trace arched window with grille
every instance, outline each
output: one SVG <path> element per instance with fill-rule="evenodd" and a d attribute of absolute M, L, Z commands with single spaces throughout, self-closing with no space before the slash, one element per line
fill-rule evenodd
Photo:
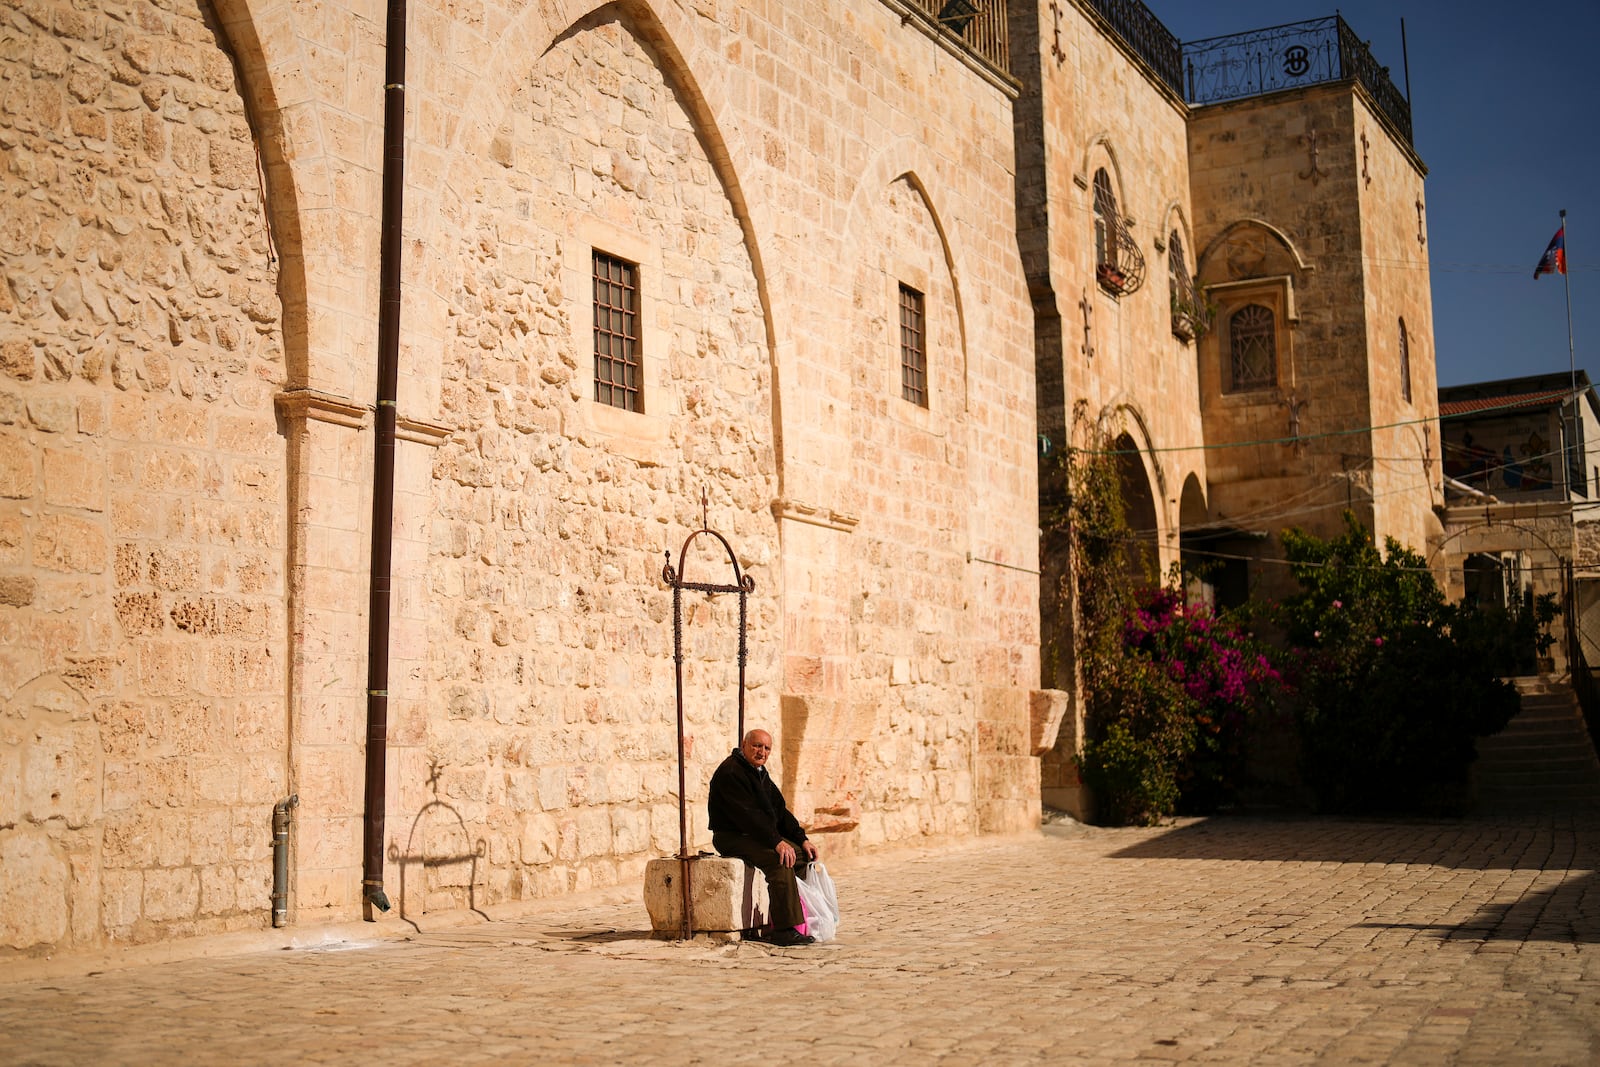
<path fill-rule="evenodd" d="M 1096 169 L 1092 183 L 1095 254 L 1095 275 L 1099 285 L 1114 297 L 1129 294 L 1138 289 L 1144 281 L 1145 262 L 1119 211 L 1110 176 L 1104 168 Z"/>
<path fill-rule="evenodd" d="M 1208 327 L 1207 314 L 1194 279 L 1187 266 L 1182 238 L 1177 229 L 1169 233 L 1168 246 L 1169 289 L 1172 333 L 1184 341 L 1189 341 L 1204 333 Z"/>
<path fill-rule="evenodd" d="M 1401 394 L 1404 401 L 1408 403 L 1412 402 L 1412 392 L 1408 335 L 1405 320 L 1401 317 L 1399 321 L 1399 367 Z"/>
<path fill-rule="evenodd" d="M 1116 269 L 1118 260 L 1118 242 L 1116 236 L 1116 228 L 1119 219 L 1116 200 L 1107 171 L 1103 168 L 1096 170 L 1093 180 L 1093 206 L 1096 264 L 1097 269 L 1104 267 Z"/>
<path fill-rule="evenodd" d="M 1242 391 L 1271 388 L 1276 385 L 1277 342 L 1275 316 L 1271 309 L 1259 304 L 1250 304 L 1235 312 L 1228 318 L 1228 343 L 1230 359 L 1230 391 Z"/>

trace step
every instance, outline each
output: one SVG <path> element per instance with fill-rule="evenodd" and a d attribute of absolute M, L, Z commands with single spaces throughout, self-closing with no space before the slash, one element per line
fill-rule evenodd
<path fill-rule="evenodd" d="M 1515 679 L 1521 705 L 1518 714 L 1497 734 L 1477 739 L 1478 757 L 1473 769 L 1475 787 L 1480 803 L 1503 808 L 1558 805 L 1600 806 L 1600 764 L 1573 691 L 1564 679 Z"/>
<path fill-rule="evenodd" d="M 1493 738 L 1479 739 L 1478 749 L 1480 753 L 1494 752 L 1511 753 L 1542 752 L 1567 752 L 1575 754 L 1591 752 L 1592 748 L 1584 735 L 1555 735 L 1546 737 L 1532 736 L 1522 736 L 1508 737 L 1501 735 Z"/>
<path fill-rule="evenodd" d="M 1566 771 L 1595 775 L 1600 781 L 1600 766 L 1592 755 L 1566 752 L 1509 755 L 1500 753 L 1480 753 L 1478 763 L 1482 767 L 1511 771 L 1544 769 L 1553 773 Z"/>

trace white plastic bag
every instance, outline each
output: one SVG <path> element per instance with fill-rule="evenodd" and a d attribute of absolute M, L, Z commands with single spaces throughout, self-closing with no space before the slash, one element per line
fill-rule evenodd
<path fill-rule="evenodd" d="M 835 886 L 833 881 L 821 862 L 813 861 L 808 865 L 806 876 L 795 879 L 806 914 L 806 932 L 819 943 L 829 941 L 835 937 L 839 922 L 839 910 Z"/>

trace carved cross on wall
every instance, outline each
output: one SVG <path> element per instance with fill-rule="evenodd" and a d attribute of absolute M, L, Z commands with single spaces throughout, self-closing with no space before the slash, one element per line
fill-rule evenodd
<path fill-rule="evenodd" d="M 1309 402 L 1305 400 L 1300 400 L 1296 398 L 1295 394 L 1291 393 L 1285 404 L 1288 409 L 1289 421 L 1289 435 L 1298 446 L 1301 442 L 1301 415 Z"/>
<path fill-rule="evenodd" d="M 1088 291 L 1085 289 L 1079 305 L 1083 315 L 1083 341 L 1081 350 L 1087 359 L 1092 359 L 1094 355 L 1094 349 L 1092 341 L 1092 317 L 1094 309 L 1089 297 Z"/>
<path fill-rule="evenodd" d="M 1368 167 L 1368 156 L 1370 143 L 1365 132 L 1363 131 L 1360 138 L 1362 146 L 1362 175 L 1365 185 L 1371 186 L 1371 179 Z"/>
<path fill-rule="evenodd" d="M 1051 54 L 1057 61 L 1059 65 L 1067 57 L 1060 45 L 1060 37 L 1061 33 L 1060 26 L 1062 10 L 1057 0 L 1052 0 L 1048 7 L 1052 13 L 1054 24 Z"/>
<path fill-rule="evenodd" d="M 1424 205 L 1420 198 L 1416 202 L 1416 206 L 1418 217 L 1418 229 L 1417 238 L 1419 242 L 1419 246 L 1425 247 L 1427 242 L 1424 232 Z"/>
<path fill-rule="evenodd" d="M 1321 178 L 1328 175 L 1320 169 L 1319 162 L 1318 134 L 1314 127 L 1307 134 L 1300 137 L 1298 142 L 1303 146 L 1308 146 L 1310 165 L 1308 169 L 1299 173 L 1300 179 L 1310 179 L 1315 186 Z"/>

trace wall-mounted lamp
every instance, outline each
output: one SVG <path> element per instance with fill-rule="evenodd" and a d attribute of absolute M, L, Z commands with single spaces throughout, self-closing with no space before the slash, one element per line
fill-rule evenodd
<path fill-rule="evenodd" d="M 939 23 L 948 28 L 957 35 L 963 35 L 978 12 L 978 8 L 969 0 L 947 0 L 940 9 L 937 18 Z"/>

